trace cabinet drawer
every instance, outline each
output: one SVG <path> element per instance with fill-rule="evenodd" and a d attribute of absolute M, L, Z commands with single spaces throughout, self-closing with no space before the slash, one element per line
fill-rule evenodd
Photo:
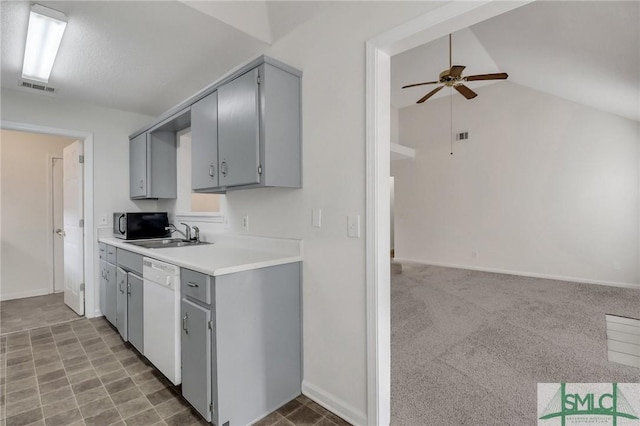
<path fill-rule="evenodd" d="M 135 272 L 142 277 L 143 271 L 143 256 L 126 250 L 121 249 L 117 249 L 117 262 L 119 267 L 129 271 Z"/>
<path fill-rule="evenodd" d="M 109 263 L 116 264 L 117 262 L 117 256 L 116 252 L 117 252 L 116 248 L 112 246 L 106 245 L 106 259 Z"/>
<path fill-rule="evenodd" d="M 99 243 L 99 258 L 103 260 L 106 260 L 106 244 L 104 243 Z"/>
<path fill-rule="evenodd" d="M 181 291 L 183 296 L 187 296 L 208 304 L 211 304 L 211 279 L 208 275 L 190 270 L 181 268 Z"/>

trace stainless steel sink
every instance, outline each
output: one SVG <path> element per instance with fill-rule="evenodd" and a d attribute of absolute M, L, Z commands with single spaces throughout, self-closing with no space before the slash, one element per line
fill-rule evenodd
<path fill-rule="evenodd" d="M 163 239 L 161 240 L 132 241 L 127 241 L 127 244 L 130 244 L 145 248 L 152 249 L 165 248 L 184 247 L 200 245 L 212 244 L 207 242 L 201 241 L 197 241 L 178 239 Z"/>

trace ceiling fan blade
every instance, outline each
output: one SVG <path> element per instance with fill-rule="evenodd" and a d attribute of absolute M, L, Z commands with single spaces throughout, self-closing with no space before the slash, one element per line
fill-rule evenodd
<path fill-rule="evenodd" d="M 463 71 L 463 70 L 467 67 L 459 65 L 455 65 L 451 67 L 449 72 L 449 76 L 456 77 L 462 76 L 461 75 Z"/>
<path fill-rule="evenodd" d="M 466 81 L 473 81 L 488 80 L 492 80 L 507 79 L 509 74 L 505 73 L 493 73 L 491 74 L 484 74 L 480 75 L 468 76 L 463 79 Z"/>
<path fill-rule="evenodd" d="M 430 81 L 432 82 L 427 82 L 411 84 L 403 86 L 402 89 L 419 86 L 424 85 L 436 84 L 440 82 L 437 81 Z"/>
<path fill-rule="evenodd" d="M 478 94 L 464 85 L 461 84 L 453 86 L 456 90 L 466 98 L 468 99 L 472 99 L 476 97 L 477 95 Z"/>
<path fill-rule="evenodd" d="M 425 102 L 428 99 L 435 94 L 445 86 L 440 86 L 428 93 L 417 101 L 418 104 Z"/>

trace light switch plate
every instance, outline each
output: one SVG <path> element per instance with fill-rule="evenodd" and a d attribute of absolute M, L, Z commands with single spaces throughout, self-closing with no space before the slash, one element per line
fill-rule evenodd
<path fill-rule="evenodd" d="M 313 208 L 312 211 L 312 226 L 316 228 L 321 228 L 322 218 L 322 210 L 319 208 Z"/>
<path fill-rule="evenodd" d="M 352 238 L 360 238 L 360 216 L 358 215 L 349 215 L 348 218 L 348 236 Z"/>

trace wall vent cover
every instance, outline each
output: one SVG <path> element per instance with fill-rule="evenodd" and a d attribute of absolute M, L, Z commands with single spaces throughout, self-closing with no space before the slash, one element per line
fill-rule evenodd
<path fill-rule="evenodd" d="M 629 366 L 640 368 L 640 319 L 631 318 L 607 314 L 605 316 L 608 353 L 608 360 Z"/>
<path fill-rule="evenodd" d="M 20 81 L 19 84 L 20 87 L 28 88 L 32 89 L 49 93 L 53 93 L 58 89 L 56 89 L 52 87 L 41 84 L 28 82 L 29 81 Z"/>

